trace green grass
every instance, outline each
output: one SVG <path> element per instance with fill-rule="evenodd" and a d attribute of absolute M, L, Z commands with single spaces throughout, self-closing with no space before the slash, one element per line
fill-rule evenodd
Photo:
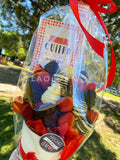
<path fill-rule="evenodd" d="M 120 108 L 115 109 L 114 107 L 109 104 L 105 103 L 104 102 L 103 107 L 101 113 L 99 114 L 99 118 L 97 122 L 95 130 L 91 137 L 89 139 L 79 151 L 73 156 L 72 160 L 120 160 Z M 0 160 L 8 160 L 12 151 L 13 151 L 15 147 L 14 142 L 14 136 L 13 117 L 13 110 L 12 112 L 10 101 L 12 99 L 5 97 L 0 97 L 0 146 Z"/>
<path fill-rule="evenodd" d="M 7 61 L 6 63 L 9 65 L 12 65 L 13 67 L 14 63 L 12 62 Z"/>
<path fill-rule="evenodd" d="M 103 103 L 102 107 L 103 107 L 99 115 L 99 118 L 97 122 L 96 127 L 94 132 L 90 138 L 85 144 L 79 151 L 79 152 L 75 154 L 72 160 L 120 160 L 120 108 L 113 108 L 115 107 L 110 104 L 106 103 Z"/>
<path fill-rule="evenodd" d="M 79 151 L 80 152 L 76 153 L 72 159 L 73 160 L 119 160 L 116 157 L 116 153 L 115 153 L 111 150 L 108 148 L 107 147 L 105 144 L 106 143 L 105 141 L 103 142 L 102 143 L 101 138 L 99 134 L 95 131 L 94 132 L 90 138 L 85 144 Z"/>
<path fill-rule="evenodd" d="M 106 92 L 103 94 L 108 97 L 112 98 L 116 100 L 119 100 L 120 102 L 120 96 L 114 95 L 110 93 Z"/>
<path fill-rule="evenodd" d="M 7 64 L 14 67 L 21 69 L 22 69 L 24 68 L 16 65 L 12 62 L 7 61 Z"/>
<path fill-rule="evenodd" d="M 0 160 L 8 160 L 12 151 L 14 148 L 14 134 L 13 117 L 13 112 L 11 108 L 11 98 L 4 97 L 0 97 Z"/>

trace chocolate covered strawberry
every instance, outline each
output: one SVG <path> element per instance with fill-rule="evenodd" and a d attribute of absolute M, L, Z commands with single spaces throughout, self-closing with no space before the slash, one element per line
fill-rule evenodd
<path fill-rule="evenodd" d="M 51 76 L 56 73 L 59 69 L 59 67 L 58 63 L 54 60 L 52 61 L 51 61 L 47 64 L 45 65 L 45 69 Z"/>
<path fill-rule="evenodd" d="M 38 119 L 40 120 L 30 120 L 26 121 L 27 125 L 33 128 L 35 132 L 39 135 L 44 135 L 42 134 L 48 133 L 48 132 L 43 123 L 42 120 Z"/>
<path fill-rule="evenodd" d="M 26 103 L 23 99 L 23 97 L 21 96 L 19 96 L 15 98 L 13 102 L 13 110 L 17 113 L 21 113 L 23 109 L 23 107 Z"/>
<path fill-rule="evenodd" d="M 58 120 L 58 125 L 60 126 L 66 123 L 67 123 L 71 126 L 73 126 L 75 121 L 75 118 L 73 114 L 71 113 L 73 112 L 67 112 L 67 113 L 61 116 L 60 117 Z"/>
<path fill-rule="evenodd" d="M 35 69 L 35 70 L 33 74 L 35 77 L 40 75 L 44 73 L 45 72 L 46 72 L 40 64 L 38 64 Z"/>
<path fill-rule="evenodd" d="M 33 110 L 30 104 L 28 103 L 24 105 L 21 113 L 22 117 L 27 120 L 33 119 Z"/>
<path fill-rule="evenodd" d="M 94 83 L 89 83 L 86 87 L 87 90 L 94 90 L 94 92 L 96 88 L 96 84 Z"/>
<path fill-rule="evenodd" d="M 66 97 L 62 102 L 58 104 L 58 106 L 61 112 L 67 112 L 72 111 L 73 105 L 73 98 L 69 97 Z"/>
<path fill-rule="evenodd" d="M 87 105 L 89 111 L 95 104 L 96 96 L 96 92 L 95 91 L 90 89 L 91 90 L 87 90 L 85 93 L 85 101 Z"/>
<path fill-rule="evenodd" d="M 94 123 L 95 123 L 98 117 L 98 113 L 93 110 L 88 110 L 86 116 L 87 119 L 89 123 L 93 124 Z"/>

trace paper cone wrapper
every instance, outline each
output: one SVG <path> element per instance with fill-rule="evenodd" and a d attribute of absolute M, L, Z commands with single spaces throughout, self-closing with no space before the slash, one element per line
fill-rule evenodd
<path fill-rule="evenodd" d="M 46 134 L 42 136 L 40 136 L 35 133 L 27 126 L 25 122 L 23 122 L 22 134 L 21 139 L 21 143 L 20 141 L 22 148 L 26 154 L 31 152 L 34 153 L 35 153 L 36 158 L 39 160 L 59 160 L 61 155 L 62 147 L 63 149 L 64 144 L 63 140 L 58 135 L 51 133 Z M 20 152 L 19 154 L 19 160 L 23 160 L 23 158 Z"/>

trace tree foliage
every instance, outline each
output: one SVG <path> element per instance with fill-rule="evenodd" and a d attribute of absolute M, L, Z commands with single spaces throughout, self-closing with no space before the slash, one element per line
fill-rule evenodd
<path fill-rule="evenodd" d="M 3 30 L 0 30 L 0 49 L 4 49 L 5 50 L 4 54 L 9 57 L 14 56 L 14 57 L 18 57 L 19 59 L 24 60 L 26 56 L 27 53 L 23 46 L 23 44 L 19 35 L 18 32 L 14 31 L 11 31 L 3 32 Z"/>
<path fill-rule="evenodd" d="M 45 12 L 59 5 L 65 5 L 69 3 L 69 0 L 5 0 L 1 0 L 0 3 L 1 10 L 0 15 L 2 17 L 0 23 L 1 27 L 5 30 L 11 30 L 16 29 L 22 37 L 24 48 L 28 49 L 31 38 L 34 32 L 38 25 L 40 16 Z M 106 25 L 110 34 L 111 39 L 112 41 L 117 63 L 116 77 L 120 77 L 120 46 L 120 26 L 119 28 L 120 20 L 120 4 L 119 0 L 113 0 L 116 4 L 118 9 L 116 13 L 111 13 L 103 15 L 103 18 Z M 110 54 L 111 52 L 109 46 L 109 56 L 111 56 Z M 110 66 L 110 62 L 109 60 L 109 64 Z M 114 78 L 117 79 L 118 82 L 118 78 Z"/>
<path fill-rule="evenodd" d="M 117 12 L 113 13 L 105 14 L 103 17 L 104 21 L 106 25 L 112 41 L 113 46 L 116 59 L 116 73 L 113 83 L 117 84 L 115 83 L 119 84 L 120 80 L 120 2 L 117 0 L 113 0 L 115 3 L 117 7 Z M 111 55 L 110 44 L 109 46 L 109 59 L 108 57 L 109 61 L 109 67 L 110 65 Z"/>
<path fill-rule="evenodd" d="M 4 21 L 2 20 L 0 25 L 6 30 L 15 29 L 22 35 L 22 39 L 24 42 L 24 47 L 28 48 L 30 40 L 34 32 L 38 25 L 40 16 L 45 12 L 58 5 L 63 5 L 68 4 L 68 0 L 30 0 L 5 0 L 3 1 L 1 0 L 0 3 L 1 8 L 3 8 L 1 14 L 1 15 L 4 20 Z"/>
<path fill-rule="evenodd" d="M 17 51 L 19 47 L 19 38 L 20 38 L 17 32 L 13 31 L 8 31 L 4 33 L 3 30 L 0 30 L 0 49 L 1 49 L 5 48 L 3 49 L 8 50 L 15 52 L 17 52 Z"/>
<path fill-rule="evenodd" d="M 23 45 L 20 45 L 17 51 L 13 50 L 6 49 L 4 53 L 7 57 L 14 57 L 19 59 L 20 60 L 25 60 L 27 53 L 27 52 L 23 47 Z"/>

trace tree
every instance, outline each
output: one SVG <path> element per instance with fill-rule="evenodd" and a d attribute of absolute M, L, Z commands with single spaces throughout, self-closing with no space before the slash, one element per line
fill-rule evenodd
<path fill-rule="evenodd" d="M 4 54 L 8 57 L 14 57 L 14 59 L 25 60 L 27 53 L 23 47 L 20 47 L 18 51 L 16 52 L 11 51 L 9 50 L 5 50 L 5 53 Z"/>
<path fill-rule="evenodd" d="M 3 31 L 4 30 L 0 29 L 0 56 L 2 53 L 3 46 L 3 42 L 4 36 Z"/>
<path fill-rule="evenodd" d="M 3 30 L 0 30 L 0 49 L 4 49 L 3 48 L 7 50 L 13 51 L 14 52 L 15 51 L 16 53 L 19 47 L 19 44 L 18 46 L 19 42 L 19 38 L 20 38 L 18 33 L 15 31 L 8 31 L 4 33 Z"/>
<path fill-rule="evenodd" d="M 21 40 L 19 43 L 19 49 L 17 55 L 18 59 L 21 60 L 25 60 L 27 53 L 27 52 L 24 48 Z"/>
<path fill-rule="evenodd" d="M 24 47 L 27 48 L 29 47 L 29 43 L 32 36 L 34 32 L 38 25 L 40 16 L 51 8 L 53 8 L 58 5 L 59 1 L 60 0 L 26 0 L 6 0 L 2 1 L 2 0 L 0 2 L 0 7 L 4 9 L 1 9 L 1 14 L 2 20 L 0 26 L 6 30 L 10 30 L 16 29 L 21 35 L 24 42 Z M 63 5 L 68 4 L 68 0 L 61 0 L 59 5 Z M 4 18 L 4 22 L 3 20 Z M 7 23 L 4 23 L 5 22 Z"/>
<path fill-rule="evenodd" d="M 23 44 L 19 35 L 18 32 L 14 31 L 8 31 L 4 33 L 3 30 L 0 30 L 0 48 L 5 50 L 4 54 L 9 57 L 17 57 L 22 60 L 24 60 L 26 56 L 27 53 L 23 46 Z"/>
<path fill-rule="evenodd" d="M 2 0 L 0 2 L 0 7 L 3 8 L 0 14 L 2 18 L 0 24 L 3 29 L 4 27 L 4 30 L 12 30 L 13 28 L 17 30 L 22 37 L 24 48 L 28 49 L 33 32 L 34 32 L 38 25 L 40 16 L 45 12 L 52 8 L 53 8 L 59 4 L 60 5 L 65 5 L 69 3 L 69 0 L 24 0 L 6 0 L 2 1 Z M 112 13 L 103 15 L 104 20 L 110 34 L 111 39 L 113 43 L 114 51 L 116 56 L 117 68 L 116 74 L 117 78 L 119 76 L 120 78 L 120 64 L 119 66 L 120 58 L 120 46 L 119 48 L 120 42 L 120 26 L 119 28 L 120 20 L 120 5 L 119 0 L 113 0 L 116 4 L 118 9 L 116 13 Z"/>
<path fill-rule="evenodd" d="M 115 54 L 116 60 L 116 74 L 114 79 L 113 84 L 119 84 L 120 80 L 120 15 L 119 17 L 120 13 L 120 4 L 118 0 L 113 0 L 115 3 L 118 9 L 117 8 L 117 12 L 103 15 L 103 18 L 108 29 L 108 31 L 110 34 L 110 35 L 112 42 Z M 111 54 L 110 46 L 109 44 L 109 67 L 110 65 L 110 61 L 111 57 L 110 52 Z"/>

